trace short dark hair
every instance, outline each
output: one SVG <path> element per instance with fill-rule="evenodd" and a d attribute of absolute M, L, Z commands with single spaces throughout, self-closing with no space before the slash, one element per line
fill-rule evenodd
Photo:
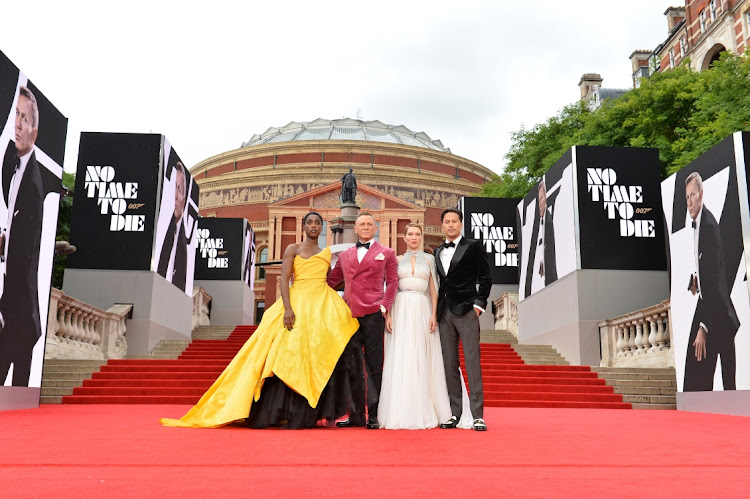
<path fill-rule="evenodd" d="M 368 216 L 372 218 L 373 222 L 375 222 L 375 218 L 373 214 L 369 212 L 365 211 L 359 213 L 355 220 L 355 224 L 359 218 L 364 216 Z"/>
<path fill-rule="evenodd" d="M 322 224 L 323 222 L 323 218 L 318 212 L 314 211 L 310 211 L 303 217 L 302 222 L 303 226 L 306 223 L 307 219 L 311 216 L 317 216 L 320 220 Z"/>
<path fill-rule="evenodd" d="M 441 213 L 441 217 L 440 218 L 442 224 L 445 215 L 449 213 L 454 213 L 458 215 L 460 223 L 461 222 L 463 222 L 463 214 L 460 210 L 453 208 L 447 208 Z"/>

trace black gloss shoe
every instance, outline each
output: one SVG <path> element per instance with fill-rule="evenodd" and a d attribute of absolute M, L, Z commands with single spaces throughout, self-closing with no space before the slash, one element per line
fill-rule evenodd
<path fill-rule="evenodd" d="M 456 416 L 451 416 L 447 421 L 440 424 L 440 428 L 443 429 L 449 429 L 456 428 L 458 424 L 459 420 Z"/>
<path fill-rule="evenodd" d="M 479 418 L 474 420 L 473 425 L 473 429 L 476 431 L 487 431 L 487 427 L 483 419 Z"/>
<path fill-rule="evenodd" d="M 336 427 L 345 428 L 358 426 L 350 419 L 346 419 L 346 420 L 339 421 L 335 423 Z"/>
<path fill-rule="evenodd" d="M 367 429 L 379 429 L 379 423 L 377 419 L 373 418 L 369 418 L 366 425 Z"/>

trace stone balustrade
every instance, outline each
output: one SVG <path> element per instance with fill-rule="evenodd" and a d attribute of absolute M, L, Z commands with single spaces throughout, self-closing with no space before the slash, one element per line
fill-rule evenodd
<path fill-rule="evenodd" d="M 105 311 L 71 297 L 56 288 L 51 288 L 46 341 L 45 358 L 56 359 L 100 360 L 125 358 L 127 352 L 126 329 L 126 320 L 133 306 L 129 304 L 118 304 Z"/>
<path fill-rule="evenodd" d="M 495 330 L 505 330 L 512 333 L 518 339 L 518 293 L 504 292 L 498 299 L 494 300 Z"/>
<path fill-rule="evenodd" d="M 210 304 L 212 299 L 211 295 L 207 293 L 205 289 L 201 287 L 193 287 L 193 302 L 192 325 L 192 330 L 200 326 L 206 326 L 210 325 Z"/>
<path fill-rule="evenodd" d="M 656 305 L 611 319 L 600 321 L 599 325 L 602 358 L 601 367 L 638 367 L 659 368 L 674 367 L 674 358 L 672 350 L 672 335 L 670 313 L 670 301 L 666 300 Z"/>

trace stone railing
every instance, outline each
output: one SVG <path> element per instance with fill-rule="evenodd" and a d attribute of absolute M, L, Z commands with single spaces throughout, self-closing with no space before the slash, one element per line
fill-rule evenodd
<path fill-rule="evenodd" d="M 494 301 L 495 330 L 505 330 L 511 332 L 517 339 L 518 335 L 518 293 L 504 292 L 500 297 Z"/>
<path fill-rule="evenodd" d="M 207 293 L 205 289 L 201 287 L 193 287 L 193 302 L 192 325 L 192 330 L 200 326 L 206 326 L 210 325 L 210 316 L 209 305 L 212 299 L 211 295 Z"/>
<path fill-rule="evenodd" d="M 126 319 L 132 309 L 132 305 L 116 305 L 105 311 L 64 294 L 60 289 L 52 288 L 50 295 L 49 312 L 46 339 L 45 359 L 67 359 L 100 360 L 125 358 L 127 352 L 126 329 Z"/>
<path fill-rule="evenodd" d="M 659 304 L 615 318 L 598 322 L 602 354 L 601 367 L 638 367 L 659 368 L 674 367 L 674 358 L 672 348 L 672 337 L 670 313 L 670 300 L 665 300 Z"/>

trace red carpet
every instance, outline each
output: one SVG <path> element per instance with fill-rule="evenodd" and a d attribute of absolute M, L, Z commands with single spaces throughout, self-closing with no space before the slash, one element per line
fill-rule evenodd
<path fill-rule="evenodd" d="M 669 411 L 616 411 L 589 409 L 488 408 L 485 415 L 490 430 L 484 433 L 462 430 L 401 431 L 324 428 L 305 430 L 255 430 L 233 427 L 210 430 L 161 427 L 158 417 L 178 417 L 188 410 L 188 405 L 45 405 L 38 409 L 0 412 L 0 496 L 5 497 L 255 497 L 336 497 L 370 494 L 386 497 L 574 497 L 747 497 L 750 483 L 750 418 Z"/>
<path fill-rule="evenodd" d="M 238 326 L 227 340 L 194 340 L 177 360 L 111 360 L 72 394 L 63 398 L 63 404 L 194 404 L 218 376 L 253 332 L 256 326 Z M 623 402 L 622 397 L 586 366 L 564 366 L 526 365 L 509 344 L 486 344 L 481 345 L 481 357 L 486 407 L 532 407 L 603 408 L 630 409 L 631 405 Z"/>

